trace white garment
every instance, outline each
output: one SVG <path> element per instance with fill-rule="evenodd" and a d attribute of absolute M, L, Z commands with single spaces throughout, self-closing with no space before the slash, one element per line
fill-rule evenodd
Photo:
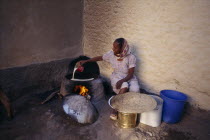
<path fill-rule="evenodd" d="M 126 87 L 129 88 L 129 91 L 134 92 L 139 92 L 139 86 L 138 81 L 135 75 L 128 81 L 123 83 L 120 89 L 116 89 L 116 83 L 120 80 L 124 78 L 128 75 L 128 70 L 136 66 L 136 57 L 132 54 L 130 54 L 123 59 L 122 61 L 118 61 L 116 56 L 115 56 L 113 51 L 108 51 L 110 52 L 105 53 L 102 57 L 104 61 L 106 61 L 110 63 L 114 70 L 112 74 L 110 79 L 111 81 L 112 86 L 115 93 L 116 92 L 118 94 L 120 90 L 121 89 Z"/>

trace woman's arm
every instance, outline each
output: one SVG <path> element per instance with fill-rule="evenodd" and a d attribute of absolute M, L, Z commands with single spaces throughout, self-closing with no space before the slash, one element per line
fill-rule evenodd
<path fill-rule="evenodd" d="M 84 63 L 91 62 L 102 61 L 103 60 L 102 56 L 96 56 L 98 57 L 94 57 L 90 59 L 86 60 L 82 60 L 78 62 L 78 64 L 83 65 Z"/>
<path fill-rule="evenodd" d="M 120 89 L 121 86 L 123 82 L 127 82 L 128 81 L 132 78 L 134 73 L 135 67 L 131 68 L 128 70 L 128 75 L 124 78 L 120 80 L 116 83 L 116 88 L 119 89 Z"/>

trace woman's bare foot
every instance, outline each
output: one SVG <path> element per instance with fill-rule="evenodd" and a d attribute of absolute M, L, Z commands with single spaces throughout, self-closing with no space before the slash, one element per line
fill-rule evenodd
<path fill-rule="evenodd" d="M 113 110 L 110 116 L 110 119 L 115 120 L 117 120 L 117 111 L 115 110 Z"/>

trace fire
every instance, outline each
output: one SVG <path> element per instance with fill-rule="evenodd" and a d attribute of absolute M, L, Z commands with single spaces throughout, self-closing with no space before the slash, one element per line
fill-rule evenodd
<path fill-rule="evenodd" d="M 77 92 L 79 89 L 79 94 L 83 96 L 87 96 L 88 95 L 88 91 L 90 91 L 84 86 L 80 85 L 76 85 L 74 89 L 74 92 Z"/>

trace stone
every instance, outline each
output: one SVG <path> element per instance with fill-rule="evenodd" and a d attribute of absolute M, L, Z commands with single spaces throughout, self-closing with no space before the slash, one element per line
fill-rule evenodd
<path fill-rule="evenodd" d="M 149 132 L 146 132 L 148 135 L 152 137 L 154 135 L 152 133 L 148 131 Z"/>
<path fill-rule="evenodd" d="M 96 109 L 89 100 L 84 97 L 85 96 L 77 95 L 70 95 L 65 97 L 64 96 L 63 108 L 65 113 L 71 117 L 73 119 L 79 123 L 85 124 L 90 123 L 90 124 L 95 122 L 96 121 L 98 117 L 98 113 Z"/>

